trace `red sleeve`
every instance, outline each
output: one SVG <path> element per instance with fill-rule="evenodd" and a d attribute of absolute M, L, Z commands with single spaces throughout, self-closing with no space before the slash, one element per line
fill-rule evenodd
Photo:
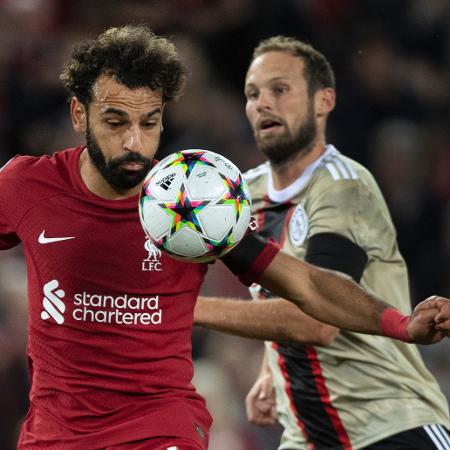
<path fill-rule="evenodd" d="M 2 216 L 0 214 L 0 250 L 3 250 L 11 248 L 19 244 L 20 240 L 13 230 L 9 226 L 8 224 L 4 223 Z"/>
<path fill-rule="evenodd" d="M 271 239 L 267 240 L 254 231 L 247 234 L 237 246 L 231 251 L 221 258 L 224 263 L 234 274 L 238 276 L 241 282 L 248 286 L 255 282 L 266 269 L 280 250 L 280 246 L 276 242 Z"/>
<path fill-rule="evenodd" d="M 14 224 L 11 216 L 20 203 L 20 199 L 17 196 L 17 190 L 16 185 L 18 181 L 18 177 L 14 175 L 18 159 L 17 156 L 6 163 L 0 170 L 0 250 L 11 248 L 20 243 L 20 240 L 16 233 Z"/>

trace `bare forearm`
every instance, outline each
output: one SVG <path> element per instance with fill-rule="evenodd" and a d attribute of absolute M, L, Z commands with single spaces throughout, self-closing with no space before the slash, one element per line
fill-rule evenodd
<path fill-rule="evenodd" d="M 318 345 L 328 345 L 338 332 L 335 328 L 321 323 L 305 314 L 294 305 L 282 299 L 269 299 L 261 301 L 249 301 L 232 299 L 200 297 L 197 302 L 194 314 L 194 320 L 195 324 L 218 331 L 249 338 L 265 340 L 285 340 Z"/>
<path fill-rule="evenodd" d="M 349 278 L 342 277 L 338 274 L 332 272 L 320 270 L 313 270 L 311 274 L 311 284 L 321 302 L 324 302 L 323 307 L 319 307 L 315 310 L 320 314 L 319 318 L 326 319 L 322 315 L 326 308 L 326 313 L 333 317 L 336 323 L 349 330 L 360 332 L 366 332 L 378 334 L 383 334 L 381 327 L 380 320 L 382 313 L 391 306 L 379 298 L 370 294 Z"/>
<path fill-rule="evenodd" d="M 314 267 L 280 252 L 275 258 L 273 262 L 260 278 L 259 283 L 275 294 L 292 301 L 306 313 L 319 320 L 341 328 L 353 331 L 374 334 L 383 334 L 380 323 L 380 317 L 389 305 L 375 296 L 369 294 L 348 278 L 332 272 Z"/>

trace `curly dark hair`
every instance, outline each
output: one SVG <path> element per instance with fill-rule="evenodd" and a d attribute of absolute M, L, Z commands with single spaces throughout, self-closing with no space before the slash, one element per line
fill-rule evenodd
<path fill-rule="evenodd" d="M 308 85 L 309 94 L 313 95 L 317 90 L 327 88 L 335 88 L 335 78 L 333 70 L 329 62 L 324 55 L 305 42 L 293 38 L 280 35 L 268 38 L 260 42 L 254 50 L 251 62 L 261 55 L 270 51 L 276 51 L 285 52 L 297 57 L 303 58 L 304 64 L 304 75 Z"/>
<path fill-rule="evenodd" d="M 131 89 L 143 87 L 161 91 L 163 102 L 171 101 L 182 93 L 187 73 L 185 66 L 181 63 L 174 45 L 168 40 L 153 33 L 147 25 L 125 25 L 127 26 L 109 28 L 93 40 L 80 42 L 74 46 L 71 59 L 65 63 L 60 78 L 67 90 L 86 106 L 91 102 L 93 93 L 92 89 L 99 76 L 104 74 L 115 78 L 118 82 Z"/>

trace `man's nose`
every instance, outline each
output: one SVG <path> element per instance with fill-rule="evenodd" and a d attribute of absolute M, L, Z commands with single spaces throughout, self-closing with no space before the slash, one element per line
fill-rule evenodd
<path fill-rule="evenodd" d="M 258 96 L 256 104 L 256 108 L 258 112 L 269 110 L 271 110 L 273 106 L 272 98 L 268 92 L 262 91 L 261 91 Z"/>
<path fill-rule="evenodd" d="M 134 152 L 139 152 L 143 149 L 142 138 L 142 132 L 138 125 L 133 125 L 128 128 L 125 132 L 124 139 L 124 149 Z"/>

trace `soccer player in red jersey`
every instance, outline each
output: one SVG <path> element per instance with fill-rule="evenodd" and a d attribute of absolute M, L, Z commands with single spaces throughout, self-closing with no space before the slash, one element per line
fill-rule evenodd
<path fill-rule="evenodd" d="M 185 74 L 174 47 L 168 40 L 155 35 L 144 25 L 109 29 L 94 40 L 77 45 L 60 78 L 72 96 L 70 109 L 74 128 L 86 137 L 86 145 L 41 157 L 15 157 L 0 171 L 0 249 L 10 248 L 23 241 L 28 271 L 29 307 L 29 330 L 28 353 L 31 381 L 30 408 L 23 425 L 19 442 L 19 449 L 53 448 L 58 449 L 121 449 L 184 450 L 207 449 L 211 419 L 203 399 L 192 385 L 191 331 L 194 305 L 208 266 L 178 261 L 150 249 L 140 225 L 138 215 L 138 195 L 159 144 L 164 105 L 181 93 Z M 427 300 L 408 318 L 380 300 L 369 295 L 350 280 L 306 264 L 279 251 L 279 246 L 250 233 L 223 261 L 247 284 L 257 282 L 273 292 L 292 301 L 313 317 L 342 328 L 430 344 L 442 339 L 450 327 L 443 322 L 449 318 L 448 300 L 438 297 Z"/>

